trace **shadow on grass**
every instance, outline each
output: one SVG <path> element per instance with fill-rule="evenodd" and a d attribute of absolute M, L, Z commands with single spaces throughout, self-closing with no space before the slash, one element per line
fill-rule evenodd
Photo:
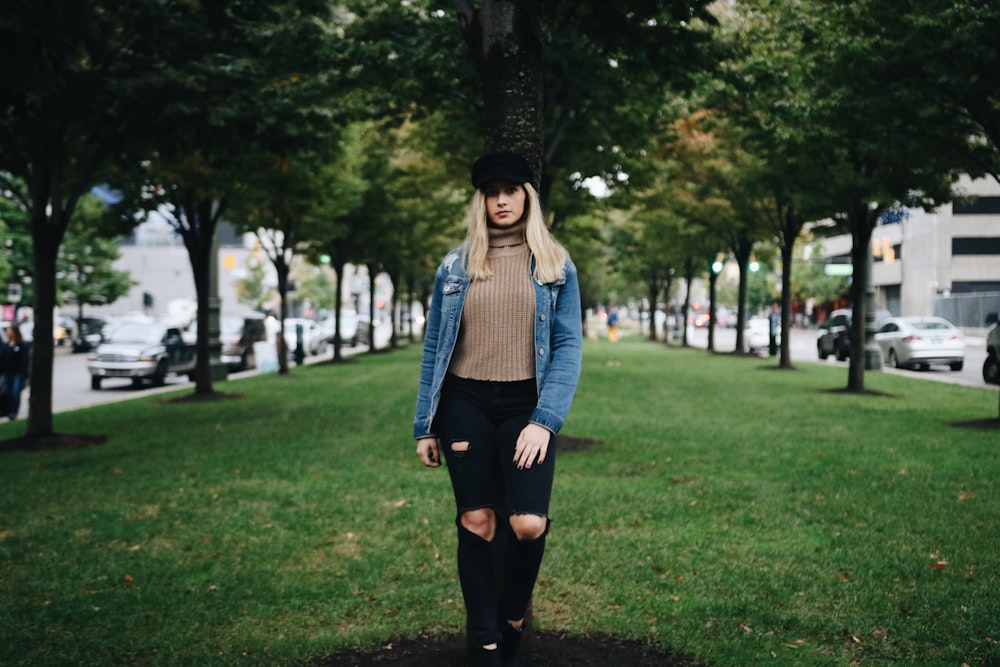
<path fill-rule="evenodd" d="M 1000 430 L 1000 417 L 996 418 L 980 419 L 954 422 L 949 425 L 955 428 L 963 428 L 986 431 Z"/>
<path fill-rule="evenodd" d="M 63 449 L 76 449 L 103 444 L 107 441 L 107 436 L 100 435 L 55 433 L 47 436 L 22 436 L 0 441 L 0 452 L 27 451 L 47 451 Z"/>
<path fill-rule="evenodd" d="M 689 656 L 659 649 L 640 641 L 626 640 L 604 635 L 582 637 L 548 632 L 534 632 L 526 638 L 522 653 L 523 663 L 536 667 L 607 667 L 613 665 L 617 667 L 709 667 L 706 663 L 699 662 Z M 465 636 L 453 635 L 442 638 L 422 636 L 418 638 L 398 638 L 384 644 L 376 651 L 370 652 L 347 650 L 307 661 L 305 667 L 358 667 L 372 665 L 397 665 L 409 667 L 463 667 L 467 665 Z"/>

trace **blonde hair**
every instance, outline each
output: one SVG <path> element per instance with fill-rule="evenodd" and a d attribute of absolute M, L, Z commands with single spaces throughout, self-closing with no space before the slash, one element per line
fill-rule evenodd
<path fill-rule="evenodd" d="M 542 284 L 551 283 L 563 277 L 567 253 L 551 234 L 545 222 L 536 192 L 529 182 L 522 185 L 526 193 L 526 205 L 527 211 L 525 227 L 526 241 L 535 262 L 534 279 Z M 485 280 L 493 276 L 487 262 L 489 238 L 488 233 L 488 222 L 485 196 L 481 190 L 476 188 L 469 210 L 467 235 L 463 244 L 464 254 L 463 262 L 465 270 L 473 280 Z"/>

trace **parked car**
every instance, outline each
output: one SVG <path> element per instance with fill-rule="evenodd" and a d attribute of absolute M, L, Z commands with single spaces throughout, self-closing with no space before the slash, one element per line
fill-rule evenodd
<path fill-rule="evenodd" d="M 770 323 L 768 318 L 764 317 L 752 317 L 748 319 L 744 328 L 744 343 L 749 353 L 755 353 L 764 350 L 768 350 L 770 341 Z M 780 344 L 780 338 L 781 334 L 779 325 L 777 336 L 778 343 Z"/>
<path fill-rule="evenodd" d="M 987 351 L 987 357 L 984 363 L 982 372 L 984 381 L 990 384 L 1000 384 L 1000 321 L 998 321 L 998 313 L 990 313 L 987 317 L 986 324 L 994 324 L 987 335 L 986 343 Z"/>
<path fill-rule="evenodd" d="M 941 317 L 894 317 L 884 322 L 875 335 L 875 340 L 881 349 L 885 365 L 896 368 L 916 368 L 925 370 L 934 364 L 948 365 L 952 371 L 959 371 L 963 369 L 965 354 L 965 341 L 963 332 Z"/>
<path fill-rule="evenodd" d="M 104 339 L 103 331 L 107 322 L 104 319 L 91 317 L 81 317 L 76 320 L 76 332 L 72 341 L 72 351 L 75 353 L 88 352 L 96 348 Z"/>
<path fill-rule="evenodd" d="M 820 325 L 817 337 L 817 349 L 819 358 L 824 359 L 832 355 L 839 361 L 844 361 L 850 357 L 850 338 L 853 309 L 838 309 L 831 312 L 830 316 Z M 882 325 L 892 314 L 886 309 L 878 309 L 875 315 L 876 328 Z"/>
<path fill-rule="evenodd" d="M 244 316 L 234 315 L 224 315 L 220 317 L 220 326 L 221 360 L 231 370 L 243 370 L 256 367 L 256 359 L 254 353 L 254 343 L 265 341 L 267 337 L 265 323 L 265 318 L 263 314 L 249 314 Z"/>
<path fill-rule="evenodd" d="M 254 343 L 267 340 L 265 317 L 262 313 L 249 313 L 244 315 L 234 314 L 220 314 L 219 324 L 220 360 L 231 371 L 240 371 L 256 367 L 256 359 L 254 353 Z M 185 338 L 190 342 L 196 342 L 198 328 L 196 319 L 187 328 Z"/>
<path fill-rule="evenodd" d="M 817 338 L 817 348 L 819 359 L 825 359 L 832 354 L 840 362 L 850 357 L 850 330 L 852 319 L 852 311 L 848 309 L 839 309 L 833 311 L 820 327 Z"/>
<path fill-rule="evenodd" d="M 322 353 L 327 345 L 321 328 L 318 323 L 311 319 L 290 317 L 285 319 L 285 326 L 284 337 L 290 354 L 294 354 L 298 343 L 298 327 L 301 327 L 303 351 L 306 356 L 313 356 Z M 280 325 L 280 321 L 275 318 L 267 318 L 268 339 L 276 340 Z"/>
<path fill-rule="evenodd" d="M 67 331 L 57 320 L 53 322 L 53 339 L 54 345 L 59 346 L 64 345 L 68 336 Z M 17 323 L 24 340 L 30 342 L 34 340 L 35 320 L 27 320 Z"/>
<path fill-rule="evenodd" d="M 354 309 L 340 309 L 340 317 L 341 337 L 345 345 L 352 347 L 358 344 L 358 314 Z M 321 321 L 320 326 L 324 340 L 331 345 L 335 342 L 335 325 L 334 316 L 332 315 Z"/>
<path fill-rule="evenodd" d="M 163 385 L 168 374 L 185 375 L 193 378 L 196 360 L 195 345 L 183 339 L 181 328 L 154 323 L 125 322 L 118 325 L 110 332 L 107 339 L 88 355 L 87 366 L 91 376 L 91 388 L 97 390 L 101 388 L 102 380 L 106 378 L 131 378 L 133 385 L 140 385 L 147 379 L 155 385 Z"/>

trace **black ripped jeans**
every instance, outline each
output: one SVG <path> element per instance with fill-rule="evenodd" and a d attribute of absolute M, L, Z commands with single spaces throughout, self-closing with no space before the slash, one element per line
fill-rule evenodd
<path fill-rule="evenodd" d="M 456 498 L 458 537 L 458 567 L 472 640 L 481 646 L 498 641 L 498 619 L 516 619 L 524 618 L 544 552 L 545 535 L 533 540 L 518 540 L 507 524 L 507 517 L 514 514 L 531 514 L 548 517 L 556 457 L 555 436 L 551 437 L 545 461 L 519 470 L 513 460 L 517 437 L 527 424 L 538 399 L 535 379 L 515 382 L 497 382 L 470 380 L 449 375 L 445 380 L 436 421 L 440 426 L 441 446 Z M 464 528 L 461 523 L 462 513 L 480 509 L 497 509 L 495 481 L 498 471 L 502 479 L 507 516 L 497 518 L 497 536 L 509 535 L 505 556 L 504 589 L 499 597 L 495 587 L 494 544 Z M 464 450 L 453 449 L 454 443 L 469 443 Z"/>

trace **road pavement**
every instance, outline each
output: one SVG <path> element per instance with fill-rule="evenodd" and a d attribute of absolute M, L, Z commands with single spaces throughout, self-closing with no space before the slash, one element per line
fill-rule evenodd
<path fill-rule="evenodd" d="M 946 366 L 933 366 L 930 370 L 921 371 L 884 367 L 881 372 L 900 374 L 912 377 L 982 388 L 994 386 L 986 384 L 982 377 L 982 368 L 986 358 L 985 338 L 977 335 L 967 335 L 966 340 L 966 357 L 962 371 L 952 371 Z M 836 361 L 832 356 L 824 360 L 819 360 L 816 344 L 817 330 L 796 328 L 791 333 L 791 356 L 793 363 L 806 362 L 842 366 L 845 370 L 845 383 L 848 361 Z M 715 334 L 715 350 L 720 353 L 735 350 L 736 330 L 732 328 L 717 328 Z M 707 328 L 696 328 L 689 342 L 696 347 L 707 348 Z"/>
<path fill-rule="evenodd" d="M 53 374 L 53 412 L 62 412 L 125 399 L 176 390 L 194 384 L 185 377 L 169 377 L 164 387 L 133 387 L 129 380 L 105 379 L 100 390 L 92 390 L 86 364 L 86 354 L 71 354 L 67 348 L 57 348 Z M 943 366 L 936 366 L 928 371 L 918 371 L 884 368 L 882 372 L 903 374 L 908 376 L 981 388 L 991 387 L 983 381 L 981 371 L 986 355 L 984 338 L 970 335 L 966 340 L 966 361 L 962 371 L 954 372 Z M 807 329 L 792 329 L 791 356 L 794 363 L 815 363 L 842 366 L 846 373 L 848 362 L 839 362 L 831 357 L 824 361 L 818 358 L 815 342 L 816 331 Z M 736 330 L 731 328 L 717 328 L 715 340 L 715 351 L 726 352 L 735 350 Z M 691 333 L 690 344 L 696 347 L 707 348 L 707 328 L 694 328 Z M 251 370 L 229 374 L 230 381 L 253 376 L 257 371 Z M 388 331 L 379 331 L 376 336 L 378 346 L 384 346 L 388 339 Z M 307 364 L 329 359 L 332 353 L 328 352 L 323 355 L 307 358 Z M 345 348 L 344 355 L 366 351 L 366 347 Z M 22 419 L 27 411 L 28 391 L 22 399 Z"/>
<path fill-rule="evenodd" d="M 53 367 L 53 412 L 58 413 L 126 399 L 172 391 L 186 387 L 193 387 L 194 383 L 185 376 L 168 376 L 164 386 L 152 387 L 147 383 L 140 387 L 133 386 L 130 379 L 110 378 L 103 379 L 101 390 L 90 389 L 90 376 L 86 365 L 87 353 L 73 354 L 68 347 L 56 349 Z M 375 341 L 378 348 L 388 345 L 389 330 L 384 327 L 376 329 Z M 328 360 L 332 357 L 332 347 L 322 354 L 306 358 L 305 364 L 317 363 Z M 228 382 L 258 374 L 255 369 L 228 374 Z M 30 388 L 23 393 L 20 419 L 27 415 Z M 367 345 L 342 348 L 342 354 L 351 355 L 366 351 Z M 290 367 L 294 369 L 294 362 L 290 362 Z M 222 386 L 216 385 L 217 390 Z"/>

